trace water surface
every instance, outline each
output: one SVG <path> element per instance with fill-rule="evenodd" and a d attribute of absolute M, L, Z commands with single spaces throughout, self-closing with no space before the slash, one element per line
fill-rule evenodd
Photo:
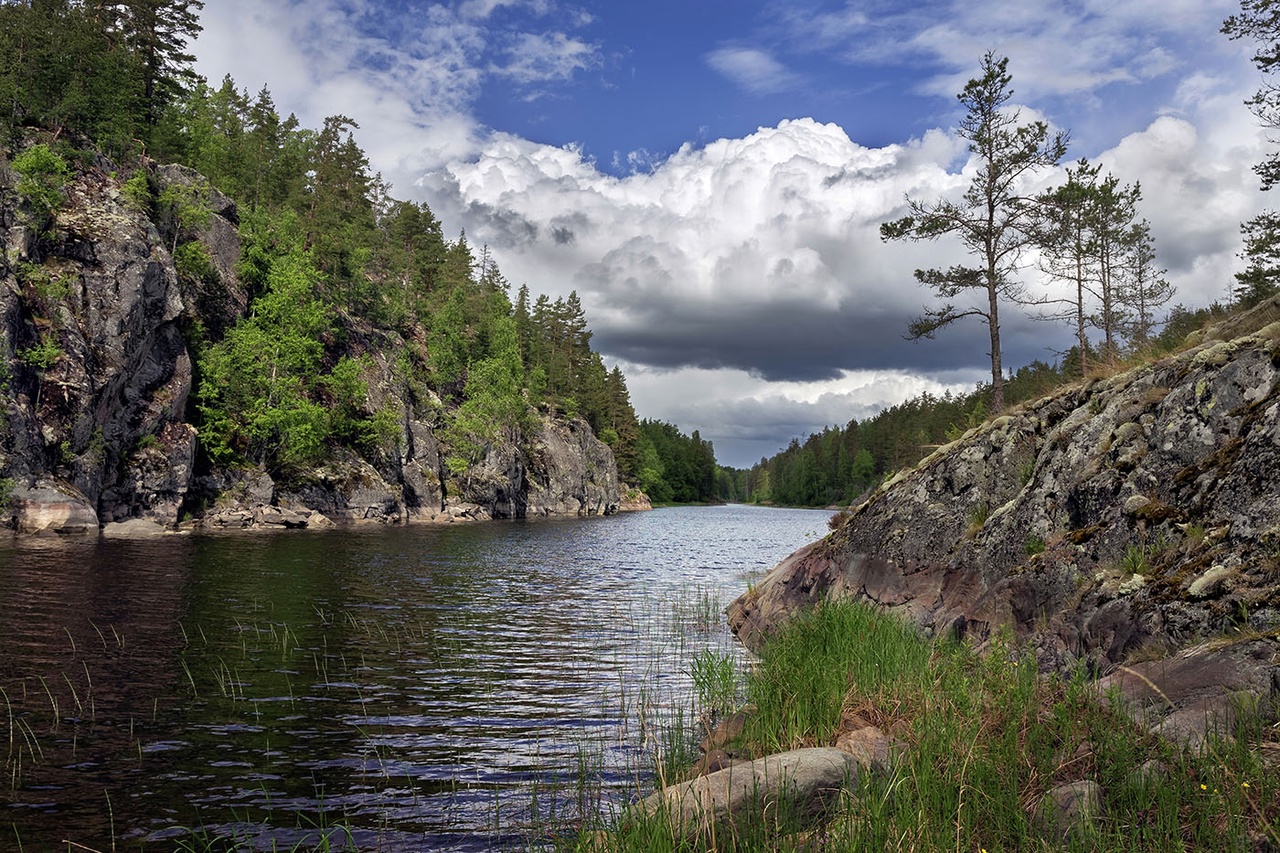
<path fill-rule="evenodd" d="M 693 710 L 688 663 L 701 650 L 735 651 L 720 611 L 753 578 L 826 529 L 827 512 L 731 507 L 673 509 L 583 520 L 173 538 L 156 541 L 21 541 L 0 544 L 0 849 L 68 849 L 66 840 L 98 850 L 169 849 L 192 828 L 260 849 L 286 848 L 330 825 L 350 827 L 360 848 L 393 851 L 520 849 L 628 801 L 647 788 L 654 751 L 664 748 L 664 726 Z"/>

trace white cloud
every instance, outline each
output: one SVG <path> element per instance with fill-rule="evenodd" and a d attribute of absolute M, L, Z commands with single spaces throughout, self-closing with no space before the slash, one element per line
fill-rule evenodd
<path fill-rule="evenodd" d="M 801 77 L 767 53 L 758 49 L 742 47 L 724 47 L 711 52 L 706 57 L 708 64 L 716 71 L 752 94 L 774 94 L 793 88 L 801 82 Z"/>
<path fill-rule="evenodd" d="M 494 72 L 508 78 L 521 85 L 564 81 L 569 79 L 578 71 L 593 67 L 599 62 L 598 51 L 594 45 L 572 38 L 560 32 L 546 33 L 522 33 L 517 36 L 509 51 L 510 60 L 507 64 L 493 67 Z"/>
<path fill-rule="evenodd" d="M 677 424 L 686 432 L 697 429 L 704 439 L 713 441 L 719 463 L 736 467 L 749 467 L 765 456 L 773 455 L 793 437 L 802 439 L 826 425 L 845 426 L 851 419 L 868 419 L 881 409 L 925 394 L 966 393 L 982 374 L 949 377 L 941 381 L 910 374 L 905 371 L 851 371 L 823 383 L 768 383 L 743 371 L 687 368 L 671 371 L 658 371 L 624 362 L 620 364 L 627 378 L 633 404 L 647 417 Z"/>

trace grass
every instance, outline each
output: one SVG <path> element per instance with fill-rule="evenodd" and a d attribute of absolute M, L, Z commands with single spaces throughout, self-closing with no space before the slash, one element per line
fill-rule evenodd
<path fill-rule="evenodd" d="M 745 675 L 745 696 L 757 707 L 737 748 L 758 756 L 801 746 L 830 745 L 855 716 L 880 728 L 900 744 L 891 773 L 865 774 L 832 821 L 804 832 L 766 812 L 728 826 L 711 827 L 698 838 L 681 837 L 661 816 L 643 818 L 627 810 L 611 816 L 604 833 L 584 832 L 564 841 L 564 849 L 698 851 L 833 849 L 844 851 L 919 850 L 1011 851 L 1063 849 L 1037 818 L 1037 804 L 1053 787 L 1090 779 L 1103 790 L 1103 814 L 1064 842 L 1067 850 L 1139 851 L 1256 849 L 1261 838 L 1280 845 L 1280 775 L 1263 763 L 1261 745 L 1280 746 L 1273 710 L 1241 714 L 1234 730 L 1192 751 L 1160 739 L 1103 703 L 1083 672 L 1069 678 L 1040 676 L 1033 658 L 1006 637 L 998 637 L 980 654 L 970 645 L 926 639 L 897 620 L 858 604 L 828 604 L 793 622 L 762 649 L 757 667 Z"/>
<path fill-rule="evenodd" d="M 978 534 L 984 526 L 989 516 L 990 510 L 989 506 L 985 501 L 974 506 L 970 509 L 968 517 L 970 523 L 966 533 L 967 538 L 972 538 Z"/>

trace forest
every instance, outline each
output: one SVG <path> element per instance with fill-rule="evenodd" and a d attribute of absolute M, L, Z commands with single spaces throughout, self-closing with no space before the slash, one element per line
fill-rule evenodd
<path fill-rule="evenodd" d="M 591 344 L 592 334 L 576 292 L 553 300 L 507 282 L 486 247 L 473 247 L 462 233 L 450 238 L 427 204 L 396 199 L 356 142 L 357 120 L 334 114 L 315 130 L 278 110 L 267 87 L 252 95 L 227 77 L 214 87 L 193 72 L 186 44 L 200 31 L 198 0 L 131 0 L 119 2 L 0 3 L 0 138 L 37 232 L 52 228 L 70 174 L 99 168 L 120 177 L 128 202 L 154 220 L 169 244 L 189 311 L 183 331 L 196 357 L 196 387 L 189 405 L 207 464 L 261 464 L 278 476 L 313 464 L 338 444 L 369 452 L 396 426 L 389 411 L 368 411 L 361 363 L 389 330 L 408 345 L 395 358 L 396 379 L 422 407 L 431 407 L 452 454 L 446 462 L 454 474 L 467 470 L 499 433 L 519 434 L 536 412 L 583 418 L 616 455 L 621 478 L 662 501 L 709 501 L 716 471 L 712 445 L 667 423 L 638 422 L 620 369 L 608 369 Z M 236 274 L 250 304 L 236 305 L 195 233 L 208 222 L 210 201 L 217 192 L 235 201 L 243 249 Z M 55 328 L 30 347 L 16 349 L 19 363 L 48 368 L 62 354 Z M 152 172 L 157 163 L 178 163 L 197 172 L 205 182 L 158 191 Z M 19 278 L 56 298 L 57 282 L 36 263 L 17 270 Z"/>

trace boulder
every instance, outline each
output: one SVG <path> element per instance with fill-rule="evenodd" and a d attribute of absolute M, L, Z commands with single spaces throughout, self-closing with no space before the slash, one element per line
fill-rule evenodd
<path fill-rule="evenodd" d="M 15 489 L 11 501 L 18 533 L 23 534 L 97 535 L 99 531 L 99 521 L 96 513 L 85 497 L 71 489 L 66 489 L 49 486 Z"/>
<path fill-rule="evenodd" d="M 809 748 L 790 751 L 732 766 L 656 792 L 634 806 L 647 815 L 662 815 L 678 833 L 688 836 L 711 830 L 712 825 L 758 810 L 794 817 L 799 825 L 815 822 L 834 805 L 840 793 L 857 784 L 861 766 L 852 755 L 834 748 Z"/>
<path fill-rule="evenodd" d="M 1280 676 L 1274 663 L 1280 659 L 1280 640 L 1256 638 L 1198 645 L 1161 658 L 1120 666 L 1112 673 L 1096 682 L 1095 687 L 1103 701 L 1118 705 L 1137 721 L 1168 738 L 1199 746 L 1211 732 L 1229 732 L 1240 713 L 1260 713 L 1273 716 L 1280 707 Z"/>
<path fill-rule="evenodd" d="M 1037 803 L 1033 813 L 1034 823 L 1041 832 L 1061 843 L 1066 843 L 1074 837 L 1087 835 L 1095 820 L 1101 816 L 1103 811 L 1102 791 L 1099 785 L 1091 780 L 1083 780 L 1058 786 L 1046 792 Z"/>
<path fill-rule="evenodd" d="M 586 421 L 579 418 L 566 421 L 544 420 L 532 441 L 527 475 L 528 489 L 525 512 L 528 517 L 610 515 L 617 512 L 620 503 L 617 467 L 612 451 L 594 435 Z"/>
<path fill-rule="evenodd" d="M 173 535 L 175 531 L 169 530 L 152 520 L 137 518 L 124 521 L 107 523 L 102 527 L 102 538 L 113 539 L 150 539 Z"/>

